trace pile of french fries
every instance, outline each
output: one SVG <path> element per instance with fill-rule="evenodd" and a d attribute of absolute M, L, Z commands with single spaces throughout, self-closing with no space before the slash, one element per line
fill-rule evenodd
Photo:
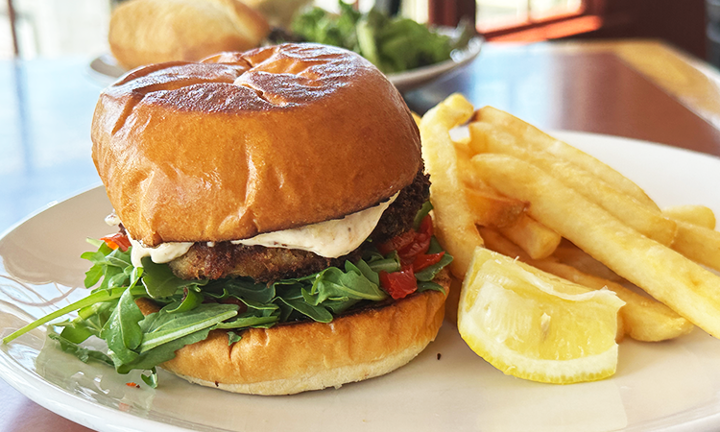
<path fill-rule="evenodd" d="M 720 271 L 720 232 L 715 231 L 715 217 L 711 209 L 698 205 L 680 206 L 662 210 L 640 187 L 604 163 L 505 112 L 489 107 L 477 110 L 463 97 L 456 93 L 430 111 L 419 121 L 426 169 L 431 177 L 431 193 L 437 237 L 454 258 L 451 269 L 454 276 L 461 280 L 468 270 L 475 247 L 484 247 L 520 260 L 547 272 L 593 289 L 611 289 L 626 303 L 619 312 L 625 335 L 639 341 L 660 341 L 678 337 L 698 326 L 715 337 L 720 337 L 720 278 L 708 268 Z M 451 131 L 467 123 L 469 137 L 454 140 Z"/>

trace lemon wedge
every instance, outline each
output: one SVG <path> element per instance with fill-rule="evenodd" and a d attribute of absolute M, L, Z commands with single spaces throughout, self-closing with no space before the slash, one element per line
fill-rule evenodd
<path fill-rule="evenodd" d="M 458 315 L 458 327 L 462 337 L 473 351 L 505 374 L 540 382 L 565 384 L 603 379 L 614 374 L 617 368 L 618 346 L 615 339 L 618 328 L 618 310 L 625 303 L 607 289 L 593 290 L 556 277 L 525 264 L 483 248 L 477 248 L 470 268 L 465 278 L 460 296 Z"/>

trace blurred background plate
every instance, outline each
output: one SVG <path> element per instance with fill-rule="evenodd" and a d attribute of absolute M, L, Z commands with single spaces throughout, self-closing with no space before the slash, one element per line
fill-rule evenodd
<path fill-rule="evenodd" d="M 447 73 L 455 70 L 469 63 L 479 55 L 483 42 L 481 37 L 476 36 L 471 39 L 465 49 L 459 50 L 454 50 L 451 54 L 451 59 L 440 63 L 419 68 L 399 73 L 387 75 L 391 82 L 402 92 L 410 90 L 438 78 Z"/>
<path fill-rule="evenodd" d="M 483 38 L 475 36 L 471 39 L 465 49 L 452 51 L 450 60 L 435 64 L 399 73 L 387 75 L 391 82 L 402 92 L 408 91 L 468 64 L 479 55 L 483 42 Z M 102 85 L 109 85 L 126 72 L 117 62 L 111 54 L 106 53 L 92 59 L 89 66 L 90 75 Z"/>

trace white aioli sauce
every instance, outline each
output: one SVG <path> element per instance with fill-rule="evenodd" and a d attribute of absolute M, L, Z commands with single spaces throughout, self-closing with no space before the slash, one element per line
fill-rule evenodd
<path fill-rule="evenodd" d="M 185 254 L 193 244 L 192 242 L 172 242 L 164 243 L 154 248 L 146 247 L 141 242 L 134 240 L 126 231 L 126 234 L 132 246 L 131 255 L 131 261 L 134 267 L 142 267 L 142 258 L 147 256 L 151 257 L 152 261 L 156 263 L 166 263 Z M 107 225 L 114 226 L 118 226 L 121 222 L 117 215 L 113 213 L 104 218 Z"/>
<path fill-rule="evenodd" d="M 304 250 L 313 252 L 323 257 L 336 258 L 346 254 L 358 248 L 363 241 L 372 233 L 384 211 L 397 197 L 399 193 L 397 193 L 387 201 L 378 205 L 349 215 L 342 218 L 304 226 L 297 228 L 259 234 L 254 237 L 247 239 L 232 241 L 233 244 L 254 245 Z"/>
<path fill-rule="evenodd" d="M 129 240 L 132 245 L 131 257 L 131 261 L 134 267 L 142 267 L 141 259 L 147 256 L 151 257 L 152 261 L 156 263 L 166 263 L 185 254 L 193 244 L 192 242 L 173 242 L 163 243 L 158 246 L 153 248 L 145 247 L 139 242 L 133 239 L 128 236 Z"/>
<path fill-rule="evenodd" d="M 254 245 L 310 251 L 324 257 L 335 258 L 342 256 L 356 249 L 372 233 L 384 211 L 398 197 L 399 191 L 387 201 L 376 206 L 348 215 L 341 219 L 336 219 L 292 229 L 264 233 L 248 239 L 231 241 L 233 244 Z M 164 243 L 154 248 L 146 247 L 128 236 L 132 246 L 131 258 L 133 266 L 142 267 L 141 258 L 148 256 L 156 263 L 166 263 L 185 254 L 193 244 L 192 242 L 172 242 Z M 106 222 L 110 225 L 118 225 L 120 221 L 115 214 L 106 217 Z M 208 242 L 209 247 L 215 246 L 213 242 Z"/>

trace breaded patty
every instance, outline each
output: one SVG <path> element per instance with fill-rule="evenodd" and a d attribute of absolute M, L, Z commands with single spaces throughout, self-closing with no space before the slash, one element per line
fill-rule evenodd
<path fill-rule="evenodd" d="M 358 261 L 361 256 L 360 249 L 356 250 L 345 256 L 337 258 L 326 258 L 309 251 L 255 246 L 235 245 L 229 242 L 220 242 L 211 247 L 204 242 L 199 242 L 194 244 L 186 254 L 170 262 L 169 265 L 177 276 L 184 279 L 216 279 L 233 276 L 248 276 L 259 282 L 270 282 L 286 278 L 299 277 L 314 273 L 330 266 L 342 267 L 345 260 Z M 386 209 L 377 226 L 370 237 L 375 242 L 383 242 L 412 228 L 415 216 L 429 196 L 429 181 L 427 176 L 419 172 L 413 183 L 402 190 L 395 201 Z"/>

